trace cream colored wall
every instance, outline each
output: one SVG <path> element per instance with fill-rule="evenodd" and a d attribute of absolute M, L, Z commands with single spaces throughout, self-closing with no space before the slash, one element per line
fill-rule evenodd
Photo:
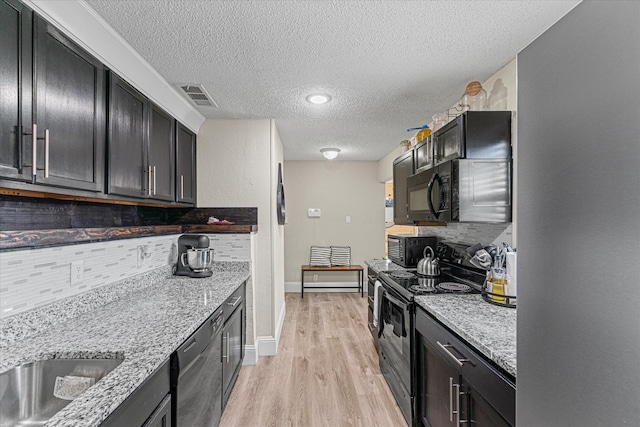
<path fill-rule="evenodd" d="M 300 282 L 300 266 L 309 262 L 310 245 L 351 245 L 352 257 L 352 264 L 364 265 L 364 259 L 381 258 L 384 254 L 384 184 L 378 181 L 378 163 L 361 161 L 285 161 L 285 183 L 287 219 L 285 239 L 285 278 L 287 282 Z M 355 282 L 354 274 L 320 273 L 318 282 Z M 310 208 L 321 208 L 321 218 L 307 218 L 307 211 Z M 347 225 L 346 220 L 347 215 L 351 216 L 351 223 Z"/>
<path fill-rule="evenodd" d="M 280 330 L 282 326 L 280 317 L 284 315 L 285 308 L 284 297 L 285 290 L 284 289 L 285 278 L 284 267 L 285 258 L 284 249 L 285 229 L 284 225 L 278 224 L 277 211 L 277 201 L 275 195 L 278 179 L 278 165 L 282 163 L 283 175 L 283 182 L 285 185 L 285 199 L 287 189 L 284 174 L 283 146 L 274 121 L 271 119 L 271 187 L 273 194 L 271 198 L 271 234 L 272 248 L 271 253 L 272 259 L 273 309 L 273 323 L 276 327 L 274 338 L 279 339 Z"/>
<path fill-rule="evenodd" d="M 202 125 L 197 137 L 197 196 L 198 206 L 227 207 L 258 207 L 258 231 L 254 238 L 256 246 L 254 265 L 253 284 L 254 308 L 247 307 L 247 344 L 251 345 L 259 337 L 265 336 L 270 337 L 275 336 L 272 259 L 271 204 L 274 192 L 272 183 L 271 158 L 273 148 L 271 142 L 272 123 L 269 119 L 259 120 L 236 120 L 232 119 L 218 120 L 207 119 Z M 255 318 L 255 326 L 248 324 Z"/>

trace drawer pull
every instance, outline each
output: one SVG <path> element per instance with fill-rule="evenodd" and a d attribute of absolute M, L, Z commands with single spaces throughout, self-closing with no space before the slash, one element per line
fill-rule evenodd
<path fill-rule="evenodd" d="M 194 338 L 192 342 L 184 349 L 183 348 L 183 353 L 185 353 L 187 352 L 196 345 L 197 340 Z"/>
<path fill-rule="evenodd" d="M 241 298 L 243 297 L 239 296 L 235 298 L 233 302 L 228 302 L 227 305 L 234 307 L 243 299 Z"/>
<path fill-rule="evenodd" d="M 462 367 L 464 362 L 468 362 L 471 360 L 467 359 L 458 359 L 454 354 L 449 351 L 448 347 L 452 347 L 453 349 L 453 346 L 449 344 L 444 345 L 438 341 L 437 340 L 437 345 L 448 355 L 461 367 Z"/>

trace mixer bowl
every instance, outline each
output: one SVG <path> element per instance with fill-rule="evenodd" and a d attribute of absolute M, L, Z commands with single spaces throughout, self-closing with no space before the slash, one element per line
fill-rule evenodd
<path fill-rule="evenodd" d="M 188 266 L 195 272 L 202 272 L 210 269 L 212 265 L 213 261 L 213 249 L 200 249 L 192 248 L 187 250 L 187 252 L 183 253 L 181 257 L 181 262 L 183 266 Z"/>

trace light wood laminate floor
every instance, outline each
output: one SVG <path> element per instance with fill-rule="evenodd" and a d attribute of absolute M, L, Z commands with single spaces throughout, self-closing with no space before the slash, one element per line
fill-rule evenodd
<path fill-rule="evenodd" d="M 223 415 L 221 427 L 270 426 L 333 426 L 356 426 L 407 427 L 404 419 L 379 369 L 378 358 L 367 324 L 367 298 L 355 293 L 306 293 L 302 300 L 300 294 L 286 293 L 286 314 L 277 355 L 272 357 L 260 357 L 257 366 L 242 366 L 236 384 Z"/>

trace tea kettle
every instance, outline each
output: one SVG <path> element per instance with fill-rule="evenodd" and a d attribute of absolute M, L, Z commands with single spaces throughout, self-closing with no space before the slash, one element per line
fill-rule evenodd
<path fill-rule="evenodd" d="M 440 269 L 439 265 L 438 260 L 435 256 L 433 249 L 429 246 L 426 246 L 423 253 L 424 258 L 420 260 L 417 266 L 417 273 L 421 275 L 428 276 L 440 276 Z M 430 255 L 427 255 L 427 250 L 430 250 Z"/>

